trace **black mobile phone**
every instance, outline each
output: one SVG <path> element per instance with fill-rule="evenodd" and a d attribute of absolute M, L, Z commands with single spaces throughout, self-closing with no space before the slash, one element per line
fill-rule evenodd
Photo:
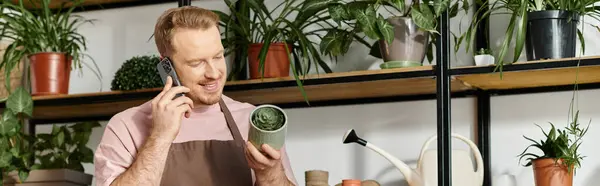
<path fill-rule="evenodd" d="M 167 78 L 170 75 L 173 81 L 173 87 L 176 86 L 181 86 L 181 83 L 175 70 L 174 66 L 172 62 L 168 57 L 164 57 L 157 65 L 157 69 L 160 76 L 162 80 L 163 84 L 166 84 Z M 183 95 L 184 94 L 181 93 L 177 94 L 175 98 L 176 98 Z"/>

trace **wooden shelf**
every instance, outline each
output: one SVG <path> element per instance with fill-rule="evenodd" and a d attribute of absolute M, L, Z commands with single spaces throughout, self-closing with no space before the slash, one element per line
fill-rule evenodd
<path fill-rule="evenodd" d="M 396 69 L 359 71 L 314 75 L 303 77 L 303 84 L 310 102 L 349 100 L 375 98 L 381 98 L 422 95 L 435 95 L 436 87 L 435 75 L 432 66 Z M 90 118 L 108 119 L 113 115 L 124 110 L 141 104 L 152 99 L 162 88 L 133 91 L 118 91 L 94 93 L 47 96 L 34 96 L 34 115 L 32 119 L 41 123 L 77 120 L 86 120 Z M 274 78 L 228 82 L 224 89 L 224 94 L 239 101 L 246 102 L 256 105 L 263 104 L 306 104 L 295 80 L 291 77 L 284 78 Z M 471 89 L 458 81 L 452 81 L 452 91 L 458 92 Z"/>
<path fill-rule="evenodd" d="M 503 66 L 502 75 L 501 79 L 499 70 L 494 72 L 495 66 L 485 67 L 466 67 L 453 69 L 455 78 L 463 82 L 468 85 L 484 90 L 500 90 L 523 89 L 568 85 L 573 85 L 577 79 L 578 84 L 583 84 L 600 83 L 600 56 L 595 56 L 591 57 L 573 58 L 557 60 L 546 60 L 521 62 Z M 577 70 L 580 73 L 577 76 Z"/>
<path fill-rule="evenodd" d="M 435 71 L 433 66 L 378 70 L 371 70 L 314 75 L 302 77 L 304 87 L 311 105 L 334 105 L 340 102 L 361 102 L 359 100 L 370 100 L 374 99 L 394 101 L 405 97 L 409 100 L 413 100 L 420 96 L 435 97 L 436 91 Z M 495 66 L 479 67 L 466 67 L 454 68 L 449 71 L 452 76 L 451 86 L 454 97 L 458 93 L 469 93 L 476 89 L 491 90 L 507 90 L 557 86 L 573 84 L 578 63 L 579 67 L 579 84 L 600 83 L 600 57 L 588 57 L 558 60 L 534 61 L 517 63 L 503 66 L 503 79 L 500 79 L 499 72 L 495 72 Z M 66 122 L 91 119 L 104 120 L 109 119 L 113 115 L 124 110 L 144 103 L 151 100 L 162 88 L 131 91 L 119 91 L 51 96 L 42 96 L 34 97 L 34 123 L 43 123 Z M 224 94 L 237 100 L 250 103 L 255 105 L 266 104 L 286 105 L 293 104 L 307 106 L 295 80 L 291 77 L 284 78 L 274 78 L 228 82 L 224 89 Z"/>

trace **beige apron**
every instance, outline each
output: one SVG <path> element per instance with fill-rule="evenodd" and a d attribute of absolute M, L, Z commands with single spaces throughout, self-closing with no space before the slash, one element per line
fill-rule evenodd
<path fill-rule="evenodd" d="M 169 151 L 161 181 L 161 186 L 186 186 L 197 185 L 208 186 L 212 185 L 225 186 L 252 186 L 252 179 L 251 170 L 249 167 L 244 153 L 246 145 L 230 112 L 221 98 L 220 103 L 221 110 L 224 114 L 226 121 L 234 140 L 225 141 L 213 140 L 193 141 L 172 144 Z"/>

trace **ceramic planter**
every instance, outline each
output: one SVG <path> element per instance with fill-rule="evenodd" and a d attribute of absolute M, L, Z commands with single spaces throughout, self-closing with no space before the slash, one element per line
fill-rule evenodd
<path fill-rule="evenodd" d="M 557 161 L 552 158 L 544 158 L 542 159 L 533 160 L 532 165 L 534 173 L 534 177 L 536 186 L 573 186 L 573 171 L 569 172 L 568 168 L 564 165 L 561 160 Z"/>
<path fill-rule="evenodd" d="M 484 55 L 475 55 L 474 58 L 476 66 L 488 66 L 494 64 L 495 60 L 495 57 L 492 55 L 486 54 Z"/>
<path fill-rule="evenodd" d="M 428 47 L 429 37 L 429 33 L 419 28 L 410 17 L 399 17 L 395 16 L 387 19 L 387 21 L 393 25 L 394 29 L 394 40 L 390 45 L 384 40 L 380 40 L 379 43 L 380 50 L 384 63 L 380 66 L 382 69 L 410 67 L 415 66 L 422 66 L 422 63 L 425 58 Z"/>
<path fill-rule="evenodd" d="M 69 169 L 52 169 L 50 170 L 35 170 L 31 171 L 26 181 L 22 183 L 19 183 L 19 179 L 16 172 L 11 173 L 7 176 L 3 182 L 5 186 L 88 186 L 92 184 L 92 180 L 93 176 L 82 172 L 76 171 Z"/>
<path fill-rule="evenodd" d="M 557 10 L 549 10 L 547 11 L 543 11 L 527 12 L 527 19 L 526 46 L 527 60 L 553 59 L 575 57 L 576 53 L 577 27 L 579 20 L 579 15 L 572 12 Z"/>
<path fill-rule="evenodd" d="M 65 53 L 45 52 L 38 53 L 28 56 L 30 62 L 31 84 L 31 94 L 34 96 L 41 95 L 45 95 L 68 94 L 70 78 L 72 57 L 67 57 Z"/>
<path fill-rule="evenodd" d="M 264 65 L 264 78 L 288 77 L 290 70 L 290 62 L 288 54 L 284 46 L 284 43 L 271 43 L 269 46 Z M 250 44 L 248 54 L 249 67 L 250 79 L 261 79 L 260 66 L 260 62 L 259 55 L 262 48 L 264 44 L 262 42 L 257 44 Z M 288 50 L 292 53 L 292 45 L 288 45 Z"/>
<path fill-rule="evenodd" d="M 250 117 L 250 122 L 251 126 L 249 130 L 248 140 L 260 151 L 263 144 L 267 144 L 278 151 L 284 144 L 287 131 L 288 116 L 282 109 L 276 106 L 272 105 L 262 105 L 257 107 L 251 112 Z M 268 129 L 264 129 L 260 127 L 260 123 L 274 123 L 275 119 L 276 120 L 284 122 L 278 128 Z M 279 120 L 275 118 L 275 114 L 280 114 L 283 118 L 279 117 Z M 260 119 L 255 120 L 254 117 L 260 117 Z M 269 110 L 262 110 L 267 109 Z"/>

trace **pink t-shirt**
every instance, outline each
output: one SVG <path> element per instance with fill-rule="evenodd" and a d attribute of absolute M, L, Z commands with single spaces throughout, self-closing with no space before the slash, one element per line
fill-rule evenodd
<path fill-rule="evenodd" d="M 138 151 L 143 145 L 151 129 L 151 103 L 149 101 L 141 105 L 128 109 L 115 115 L 108 123 L 100 143 L 95 152 L 95 177 L 97 186 L 109 186 L 113 180 L 127 169 L 133 162 Z M 173 143 L 179 143 L 197 140 L 234 140 L 226 123 L 224 115 L 221 111 L 219 104 L 213 105 L 199 108 L 195 108 L 189 118 L 183 118 L 180 131 Z M 249 113 L 256 107 L 247 103 L 241 103 L 223 95 L 222 97 L 234 119 L 244 140 L 248 141 L 248 131 L 250 126 L 249 119 Z M 288 179 L 295 183 L 297 183 L 293 174 L 288 156 L 284 146 L 281 150 L 282 156 L 282 162 Z M 253 181 L 255 181 L 254 170 L 252 174 Z"/>

